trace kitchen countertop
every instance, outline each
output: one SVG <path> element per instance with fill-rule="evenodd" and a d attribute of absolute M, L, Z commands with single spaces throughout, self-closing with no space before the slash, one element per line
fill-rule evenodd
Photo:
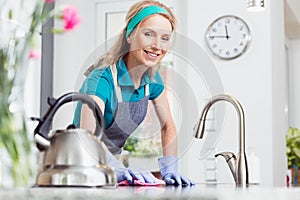
<path fill-rule="evenodd" d="M 159 186 L 161 187 L 144 187 L 138 186 L 134 187 L 124 186 L 113 188 L 92 188 L 70 187 L 53 188 L 45 187 L 33 187 L 10 189 L 0 189 L 0 199 L 7 200 L 15 199 L 46 200 L 61 200 L 102 199 L 128 199 L 132 200 L 137 199 L 192 199 L 219 200 L 247 199 L 264 200 L 268 199 L 277 200 L 295 200 L 300 198 L 300 188 L 276 188 L 255 186 L 251 186 L 247 188 L 238 188 L 231 184 L 196 184 L 195 186 L 189 187 Z"/>

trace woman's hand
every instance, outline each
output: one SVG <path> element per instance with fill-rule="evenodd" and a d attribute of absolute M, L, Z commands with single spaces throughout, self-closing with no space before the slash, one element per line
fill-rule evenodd
<path fill-rule="evenodd" d="M 133 179 L 128 182 L 132 185 L 134 184 L 134 180 L 136 180 L 147 183 L 151 183 L 153 184 L 161 182 L 161 180 L 157 179 L 150 171 L 142 169 L 136 168 L 129 167 L 128 171 L 132 178 Z"/>
<path fill-rule="evenodd" d="M 194 183 L 189 179 L 183 176 L 178 173 L 178 160 L 176 156 L 165 156 L 158 159 L 159 166 L 162 178 L 168 185 L 194 185 Z"/>
<path fill-rule="evenodd" d="M 106 149 L 106 155 L 107 163 L 111 168 L 112 166 L 117 178 L 117 182 L 119 183 L 125 180 L 129 182 L 130 185 L 134 185 L 134 180 L 136 180 L 140 182 L 156 184 L 154 183 L 161 183 L 161 180 L 160 180 L 153 176 L 153 174 L 149 171 L 137 168 L 132 168 L 134 167 L 127 168 L 113 155 Z"/>

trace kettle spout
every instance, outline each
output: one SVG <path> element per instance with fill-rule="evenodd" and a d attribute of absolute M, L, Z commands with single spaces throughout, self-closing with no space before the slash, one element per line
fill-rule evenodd
<path fill-rule="evenodd" d="M 227 163 L 234 178 L 235 182 L 237 181 L 236 178 L 236 165 L 237 159 L 234 153 L 230 152 L 223 152 L 216 154 L 215 157 L 222 156 L 224 157 Z"/>

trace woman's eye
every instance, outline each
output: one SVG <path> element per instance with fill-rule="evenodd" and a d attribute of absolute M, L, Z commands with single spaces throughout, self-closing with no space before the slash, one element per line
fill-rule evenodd
<path fill-rule="evenodd" d="M 170 40 L 170 37 L 166 36 L 164 37 L 162 37 L 162 41 L 167 42 Z"/>
<path fill-rule="evenodd" d="M 154 34 L 150 32 L 146 32 L 145 35 L 145 36 L 150 37 L 154 37 Z"/>

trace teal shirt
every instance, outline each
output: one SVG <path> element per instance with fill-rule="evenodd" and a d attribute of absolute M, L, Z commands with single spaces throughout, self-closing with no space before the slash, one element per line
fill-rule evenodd
<path fill-rule="evenodd" d="M 109 67 L 102 69 L 96 68 L 88 75 L 83 84 L 80 90 L 80 92 L 85 94 L 97 96 L 102 99 L 105 105 L 104 116 L 106 127 L 107 128 L 112 124 L 117 106 L 118 100 L 115 91 L 112 74 Z M 117 71 L 118 77 L 117 75 L 118 82 L 121 88 L 122 97 L 124 102 L 136 102 L 140 100 L 145 96 L 144 86 L 149 83 L 149 99 L 152 100 L 158 97 L 162 92 L 164 88 L 164 84 L 160 75 L 157 71 L 154 76 L 155 81 L 152 81 L 146 72 L 142 78 L 140 87 L 136 89 L 133 83 L 129 74 L 125 63 L 122 58 L 116 65 Z M 80 121 L 81 109 L 82 105 L 80 101 L 77 105 L 74 116 L 73 123 L 78 127 L 80 127 Z"/>

